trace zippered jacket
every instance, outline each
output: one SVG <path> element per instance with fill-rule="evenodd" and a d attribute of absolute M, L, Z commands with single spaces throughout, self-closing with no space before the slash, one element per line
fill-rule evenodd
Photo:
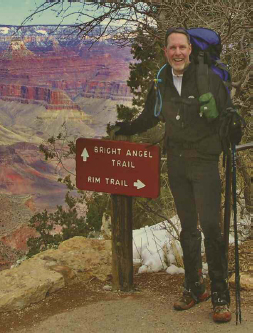
<path fill-rule="evenodd" d="M 130 123 L 124 123 L 118 133 L 127 135 L 131 135 L 143 132 L 150 128 L 155 126 L 161 119 L 165 122 L 166 137 L 165 142 L 167 148 L 171 148 L 176 155 L 182 149 L 194 150 L 197 155 L 217 158 L 222 151 L 221 142 L 218 134 L 219 116 L 210 122 L 205 117 L 200 115 L 200 104 L 198 100 L 200 95 L 197 88 L 196 65 L 192 62 L 183 74 L 181 96 L 178 93 L 173 83 L 172 70 L 168 64 L 161 72 L 160 75 L 161 82 L 158 87 L 160 91 L 162 99 L 162 109 L 160 118 L 154 116 L 154 111 L 156 100 L 156 90 L 153 83 L 148 94 L 143 112 L 134 120 Z M 228 107 L 232 105 L 230 97 L 220 77 L 210 69 L 208 77 L 209 79 L 209 88 L 215 99 L 217 109 L 219 114 Z"/>

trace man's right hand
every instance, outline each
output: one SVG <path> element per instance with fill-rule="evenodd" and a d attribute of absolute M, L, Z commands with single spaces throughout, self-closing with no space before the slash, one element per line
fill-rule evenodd
<path fill-rule="evenodd" d="M 114 140 L 116 136 L 123 135 L 128 135 L 126 129 L 129 124 L 126 122 L 116 122 L 115 125 L 110 125 L 110 126 L 107 131 L 110 137 L 110 139 Z"/>
<path fill-rule="evenodd" d="M 130 124 L 127 122 L 116 122 L 115 125 L 115 132 L 114 132 L 116 136 L 121 135 L 129 135 L 128 131 L 129 129 Z"/>

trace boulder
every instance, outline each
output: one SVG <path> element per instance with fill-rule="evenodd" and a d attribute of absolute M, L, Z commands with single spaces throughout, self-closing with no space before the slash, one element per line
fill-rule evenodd
<path fill-rule="evenodd" d="M 54 271 L 50 271 L 46 266 L 46 262 L 38 258 L 33 258 L 23 262 L 19 267 L 0 272 L 0 312 L 20 310 L 31 304 L 42 300 L 50 293 L 64 287 L 64 280 L 63 275 Z"/>
<path fill-rule="evenodd" d="M 48 266 L 60 265 L 69 267 L 76 275 L 80 279 L 88 280 L 93 277 L 95 277 L 102 281 L 106 281 L 111 274 L 111 241 L 107 240 L 92 239 L 76 236 L 60 244 L 58 250 L 48 250 L 37 255 L 40 258 L 48 262 Z"/>
<path fill-rule="evenodd" d="M 241 289 L 246 290 L 253 290 L 253 275 L 249 273 L 242 272 L 241 274 L 240 272 L 240 283 Z M 229 283 L 232 288 L 235 288 L 235 273 L 234 273 L 229 280 Z"/>
<path fill-rule="evenodd" d="M 73 238 L 61 243 L 58 249 L 50 249 L 40 253 L 29 259 L 24 261 L 17 267 L 0 272 L 0 312 L 20 310 L 31 304 L 41 301 L 49 294 L 54 292 L 62 288 L 68 284 L 77 282 L 81 280 L 89 280 L 94 277 L 105 282 L 111 276 L 111 241 L 107 240 L 89 239 L 82 237 L 73 237 Z"/>

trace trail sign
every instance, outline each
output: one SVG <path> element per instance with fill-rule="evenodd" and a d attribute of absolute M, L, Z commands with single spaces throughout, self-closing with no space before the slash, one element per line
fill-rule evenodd
<path fill-rule="evenodd" d="M 79 138 L 76 142 L 76 184 L 78 189 L 100 192 L 107 192 L 107 193 L 154 198 L 158 197 L 160 192 L 160 147 L 147 144 L 140 144 L 123 141 L 117 141 L 94 139 Z"/>

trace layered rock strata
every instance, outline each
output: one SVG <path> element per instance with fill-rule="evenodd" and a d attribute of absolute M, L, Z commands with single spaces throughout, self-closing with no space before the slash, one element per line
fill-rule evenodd
<path fill-rule="evenodd" d="M 130 47 L 123 50 L 116 47 L 108 43 L 99 43 L 91 48 L 87 45 L 84 45 L 74 39 L 69 38 L 69 43 L 64 43 L 65 47 L 60 46 L 59 37 L 39 36 L 35 37 L 31 31 L 31 36 L 27 37 L 11 39 L 9 45 L 7 40 L 0 39 L 0 46 L 7 43 L 8 47 L 0 55 L 0 79 L 3 84 L 39 87 L 46 87 L 50 89 L 61 89 L 70 96 L 74 97 L 82 93 L 87 97 L 98 97 L 114 99 L 130 99 L 132 96 L 129 88 L 126 83 L 129 73 L 129 62 L 132 57 L 130 53 Z M 43 45 L 42 50 L 36 46 Z M 35 95 L 33 95 L 34 100 L 37 100 Z M 28 47 L 32 48 L 32 52 Z"/>
<path fill-rule="evenodd" d="M 80 111 L 80 107 L 71 100 L 62 90 L 50 89 L 45 87 L 8 84 L 0 83 L 0 98 L 3 100 L 12 101 L 16 101 L 27 104 L 32 103 L 45 105 L 46 109 L 53 110 L 76 110 Z"/>

